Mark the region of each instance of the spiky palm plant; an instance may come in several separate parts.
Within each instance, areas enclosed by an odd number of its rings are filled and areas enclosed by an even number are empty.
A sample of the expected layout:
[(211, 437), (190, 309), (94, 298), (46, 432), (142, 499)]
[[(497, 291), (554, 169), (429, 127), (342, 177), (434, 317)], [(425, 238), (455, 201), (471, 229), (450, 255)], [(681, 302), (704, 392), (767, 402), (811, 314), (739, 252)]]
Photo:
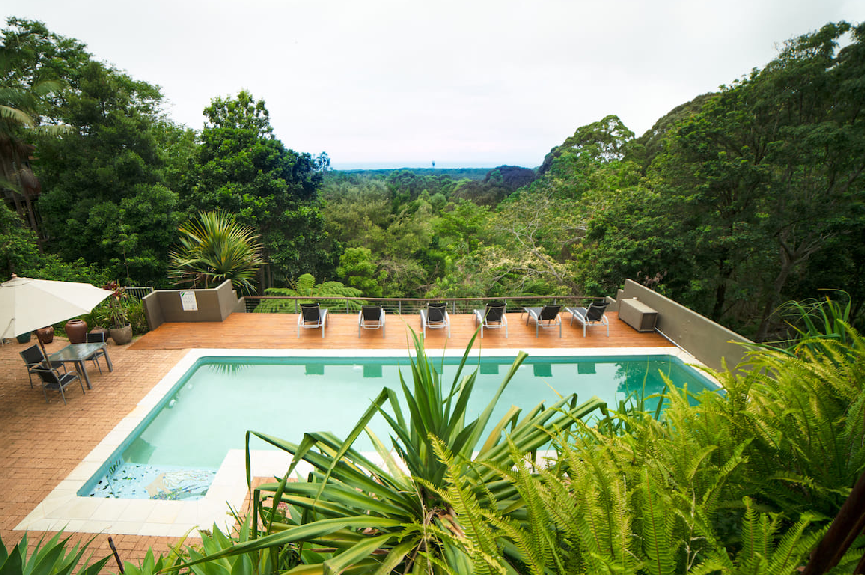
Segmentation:
[[(515, 464), (515, 460), (542, 447), (555, 430), (564, 429), (604, 405), (596, 398), (577, 406), (576, 396), (567, 397), (546, 408), (542, 403), (520, 418), (521, 411), (514, 407), (482, 438), (499, 397), (526, 356), (520, 353), (494, 396), (478, 417), (467, 422), (467, 408), (478, 371), (461, 378), (474, 338), (468, 346), (451, 384), (444, 387), (431, 361), (426, 357), (422, 339), (414, 335), (416, 355), (411, 361), (412, 387), (400, 376), (401, 389), (409, 413), (404, 413), (395, 391), (384, 388), (345, 440), (328, 433), (306, 433), (300, 445), (255, 432), (247, 434), (247, 456), (250, 436), (255, 436), (293, 455), (293, 462), (281, 482), (261, 486), (253, 492), (254, 513), (264, 521), (262, 538), (201, 560), (205, 561), (233, 554), (294, 544), (306, 563), (290, 573), (472, 573), (471, 551), (464, 548), (458, 535), (465, 527), (443, 493), (458, 476), (461, 488), (470, 490), (482, 506), (495, 505), (509, 515), (519, 515), (523, 505), (513, 485), (498, 478), (492, 467), (505, 468)], [(368, 430), (381, 463), (376, 463), (352, 448), (353, 442), (377, 413), (386, 419), (392, 432), (393, 453)], [(287, 481), (301, 460), (314, 469), (304, 481)], [(520, 551), (511, 546), (494, 550), (508, 562), (521, 563)], [(443, 462), (436, 450), (438, 445), (444, 446), (452, 459)], [(502, 441), (503, 433), (510, 427), (509, 443)], [(457, 475), (452, 471), (456, 460), (460, 469)]]
[(220, 211), (200, 213), (198, 218), (187, 221), (179, 229), (182, 235), (180, 239), (180, 248), (171, 252), (169, 275), (174, 279), (176, 284), (207, 288), (220, 284), (226, 280), (231, 280), (234, 286), (250, 294), (255, 290), (253, 281), (259, 266), (263, 263), (261, 247), (253, 230), (237, 223), (232, 215)]

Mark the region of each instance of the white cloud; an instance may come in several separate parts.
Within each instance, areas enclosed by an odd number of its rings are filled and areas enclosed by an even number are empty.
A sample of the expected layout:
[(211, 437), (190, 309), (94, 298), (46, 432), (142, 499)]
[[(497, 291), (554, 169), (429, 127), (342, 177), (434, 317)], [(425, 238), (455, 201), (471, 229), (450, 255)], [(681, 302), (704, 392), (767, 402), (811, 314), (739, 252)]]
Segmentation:
[(209, 99), (247, 89), (267, 102), (275, 132), (289, 148), (314, 153), (326, 150), (336, 165), (354, 162), (497, 164), (538, 165), (546, 152), (582, 125), (616, 113), (639, 135), (671, 108), (767, 64), (782, 41), (838, 20), (865, 21), (865, 2), (848, 0), (732, 0), (723, 3), (688, 0), (623, 0), (603, 2), (584, 0), (523, 0), (410, 2), (393, 0), (268, 0), (226, 1), (155, 0), (150, 2), (31, 0), (16, 9), (6, 6), (0, 14), (41, 20), (54, 32), (84, 41), (97, 58), (110, 62), (139, 79), (162, 86), (169, 101), (168, 112), (178, 122), (200, 129)]

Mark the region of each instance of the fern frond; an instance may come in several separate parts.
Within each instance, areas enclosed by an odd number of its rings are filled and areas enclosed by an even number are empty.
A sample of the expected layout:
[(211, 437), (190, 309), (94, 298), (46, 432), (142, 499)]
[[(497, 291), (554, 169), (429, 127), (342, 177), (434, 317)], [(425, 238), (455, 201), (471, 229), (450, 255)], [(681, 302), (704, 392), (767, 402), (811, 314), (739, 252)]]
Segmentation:
[(643, 469), (641, 489), (643, 527), (642, 532), (643, 548), (646, 555), (645, 568), (653, 575), (670, 575), (675, 572), (675, 553), (679, 545), (673, 542), (672, 537), (674, 514), (666, 504), (663, 494), (656, 490), (648, 470)]

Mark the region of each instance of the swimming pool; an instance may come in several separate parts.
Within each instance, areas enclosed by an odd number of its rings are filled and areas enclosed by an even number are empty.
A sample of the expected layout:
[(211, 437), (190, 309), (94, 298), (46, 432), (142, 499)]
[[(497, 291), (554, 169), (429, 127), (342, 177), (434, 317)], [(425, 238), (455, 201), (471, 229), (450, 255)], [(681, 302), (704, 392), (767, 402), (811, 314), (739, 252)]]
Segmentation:
[[(245, 433), (249, 428), (298, 443), (305, 431), (330, 431), (344, 438), (383, 386), (399, 389), (399, 369), (410, 378), (409, 358), (385, 357), (217, 357), (201, 356), (169, 390), (78, 492), (79, 496), (130, 499), (197, 499), (205, 496), (229, 450), (243, 450)], [(544, 401), (549, 405), (561, 395), (577, 393), (579, 402), (597, 396), (612, 406), (632, 395), (650, 396), (663, 390), (662, 372), (675, 384), (695, 393), (717, 387), (678, 358), (668, 355), (576, 357), (530, 356), (512, 379), (490, 421), (493, 426), (512, 404), (527, 410)], [(470, 360), (466, 368), (480, 371), (467, 416), (474, 417), (485, 407), (512, 363), (514, 357), (487, 357)], [(456, 356), (433, 360), (446, 386), (450, 384), (460, 359)], [(388, 429), (382, 418), (375, 418), (370, 427), (382, 440), (388, 436)], [(364, 434), (354, 446), (361, 451), (372, 449)], [(251, 449), (273, 449), (268, 445), (254, 438)], [(651, 410), (658, 400), (649, 400)]]

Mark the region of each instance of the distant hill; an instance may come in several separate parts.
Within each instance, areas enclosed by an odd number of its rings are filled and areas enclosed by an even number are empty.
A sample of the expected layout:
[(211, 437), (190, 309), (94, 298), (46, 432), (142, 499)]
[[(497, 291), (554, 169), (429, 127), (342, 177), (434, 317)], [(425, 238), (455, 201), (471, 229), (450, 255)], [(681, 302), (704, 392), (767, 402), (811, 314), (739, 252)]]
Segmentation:
[(483, 181), (492, 170), (489, 168), (467, 168), (445, 169), (423, 168), (398, 168), (396, 169), (374, 169), (330, 170), (336, 175), (340, 174), (364, 176), (383, 179), (394, 172), (402, 171), (411, 172), (420, 176), (445, 176), (456, 180), (465, 179)]

